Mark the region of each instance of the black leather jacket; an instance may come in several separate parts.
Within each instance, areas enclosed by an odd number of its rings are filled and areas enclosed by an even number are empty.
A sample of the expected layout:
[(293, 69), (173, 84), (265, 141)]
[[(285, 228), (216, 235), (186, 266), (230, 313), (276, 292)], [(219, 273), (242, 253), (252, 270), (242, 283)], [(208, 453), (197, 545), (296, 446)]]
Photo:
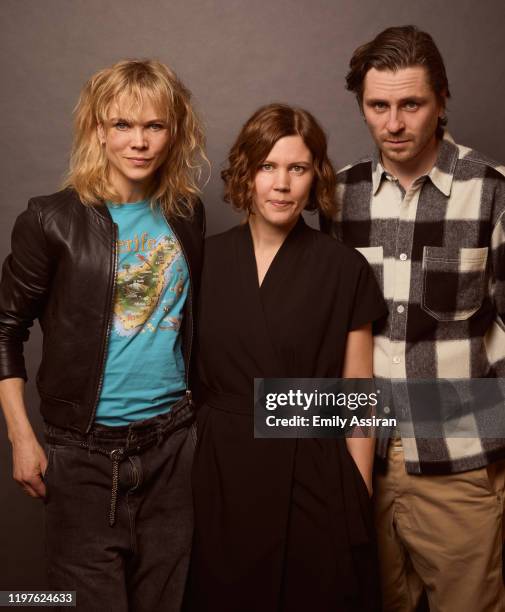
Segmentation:
[[(27, 210), (17, 218), (12, 235), (12, 251), (4, 263), (0, 288), (0, 379), (16, 377), (27, 378), (23, 354), (23, 342), (27, 340), (33, 320), (38, 318), (43, 332), (42, 360), (37, 376), (37, 386), (41, 399), (41, 412), (44, 419), (57, 426), (86, 433), (92, 425), (100, 393), (112, 316), (116, 267), (117, 230), (105, 205), (89, 207), (83, 205), (73, 190), (67, 189), (56, 194), (30, 199)], [(198, 202), (193, 219), (170, 218), (170, 225), (180, 242), (189, 268), (190, 288), (185, 308), (182, 331), (188, 391), (191, 372), (195, 304), (200, 280), (205, 220), (203, 205)]]

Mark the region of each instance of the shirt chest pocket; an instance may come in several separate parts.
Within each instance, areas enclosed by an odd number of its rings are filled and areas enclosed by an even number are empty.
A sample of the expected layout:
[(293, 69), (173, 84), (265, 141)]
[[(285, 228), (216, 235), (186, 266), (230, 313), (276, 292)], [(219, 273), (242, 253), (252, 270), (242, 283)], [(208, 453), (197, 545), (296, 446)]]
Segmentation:
[(422, 308), (437, 320), (444, 321), (460, 321), (468, 319), (479, 310), (485, 295), (486, 271), (488, 248), (449, 248), (425, 246), (423, 251), (422, 270)]

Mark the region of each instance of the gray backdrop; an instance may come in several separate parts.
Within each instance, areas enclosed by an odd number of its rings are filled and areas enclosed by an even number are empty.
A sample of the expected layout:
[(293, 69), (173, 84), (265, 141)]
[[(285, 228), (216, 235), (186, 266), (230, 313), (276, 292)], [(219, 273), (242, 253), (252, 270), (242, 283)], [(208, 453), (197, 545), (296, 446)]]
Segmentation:
[[(367, 152), (371, 144), (352, 95), (344, 91), (344, 77), (352, 50), (389, 25), (415, 24), (431, 32), (445, 59), (453, 98), (449, 105), (449, 127), (456, 140), (504, 162), (505, 74), (503, 39), (505, 4), (502, 0), (381, 0), (311, 0), (143, 0), (108, 0), (1, 0), (0, 11), (3, 26), (0, 41), (3, 93), (0, 110), (2, 163), (0, 167), (2, 192), (0, 260), (8, 254), (11, 226), (30, 196), (56, 192), (66, 167), (71, 139), (71, 114), (82, 85), (93, 72), (122, 58), (154, 57), (171, 65), (190, 88), (205, 122), (213, 173), (204, 191), (209, 234), (228, 228), (238, 219), (221, 201), (220, 167), (240, 126), (259, 105), (280, 100), (308, 108), (321, 122), (329, 136), (331, 157), (338, 167)], [(28, 498), (11, 480), (10, 446), (2, 423), (0, 430), (0, 452), (1, 468), (0, 589), (44, 588), (42, 502)], [(27, 400), (34, 425), (41, 431), (33, 382), (39, 356), (40, 334), (35, 328), (26, 352), (31, 380), (27, 388)]]

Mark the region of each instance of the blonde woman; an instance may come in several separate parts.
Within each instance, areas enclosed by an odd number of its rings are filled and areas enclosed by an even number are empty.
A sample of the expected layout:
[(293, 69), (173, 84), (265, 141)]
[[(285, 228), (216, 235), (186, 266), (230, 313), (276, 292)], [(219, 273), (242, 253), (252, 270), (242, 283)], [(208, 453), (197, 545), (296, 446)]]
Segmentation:
[[(76, 591), (79, 610), (179, 610), (186, 576), (193, 525), (189, 474), (193, 452), (191, 381), (194, 305), (199, 282), (205, 214), (198, 196), (198, 170), (204, 158), (202, 129), (190, 103), (190, 93), (168, 67), (156, 61), (123, 61), (94, 75), (85, 86), (77, 104), (73, 150), (64, 190), (52, 195), (33, 198), (14, 224), (11, 253), (5, 263), (0, 288), (0, 397), (12, 443), (14, 478), (30, 496), (45, 499), (50, 588)], [(34, 319), (39, 319), (44, 336), (42, 361), (37, 380), (45, 426), (46, 451), (40, 446), (27, 417), (23, 396), (25, 369), (22, 348)]]

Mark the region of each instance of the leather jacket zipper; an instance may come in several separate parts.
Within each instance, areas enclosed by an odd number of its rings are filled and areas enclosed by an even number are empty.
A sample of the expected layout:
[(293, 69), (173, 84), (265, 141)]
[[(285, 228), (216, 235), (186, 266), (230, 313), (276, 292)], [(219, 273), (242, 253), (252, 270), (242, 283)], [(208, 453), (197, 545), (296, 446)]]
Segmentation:
[(103, 383), (108, 344), (113, 318), (113, 303), (115, 292), (117, 268), (117, 247), (118, 229), (116, 224), (112, 223), (113, 230), (112, 261), (112, 278), (111, 289), (107, 306), (107, 324), (106, 331), (102, 343), (101, 356), (99, 362), (100, 372), (100, 376), (96, 391), (96, 395), (89, 422), (86, 429), (86, 433), (90, 431), (95, 418), (97, 408)]
[(188, 309), (190, 321), (189, 340), (189, 347), (187, 353), (187, 360), (185, 376), (186, 382), (186, 396), (189, 402), (192, 403), (192, 393), (189, 387), (189, 374), (193, 340), (193, 307), (192, 303), (193, 289), (193, 281), (191, 271), (190, 263), (183, 243), (179, 236), (165, 215), (165, 219), (176, 238), (180, 246), (187, 265), (189, 278), (188, 305)]

